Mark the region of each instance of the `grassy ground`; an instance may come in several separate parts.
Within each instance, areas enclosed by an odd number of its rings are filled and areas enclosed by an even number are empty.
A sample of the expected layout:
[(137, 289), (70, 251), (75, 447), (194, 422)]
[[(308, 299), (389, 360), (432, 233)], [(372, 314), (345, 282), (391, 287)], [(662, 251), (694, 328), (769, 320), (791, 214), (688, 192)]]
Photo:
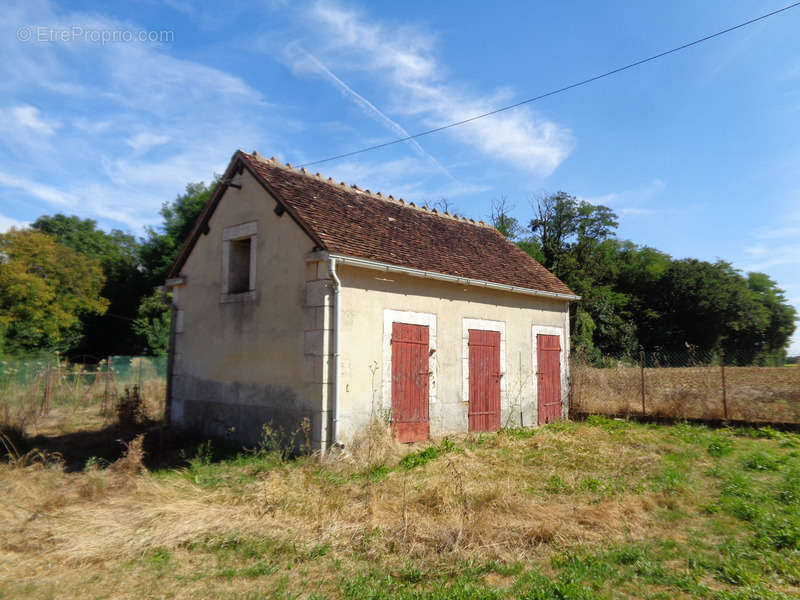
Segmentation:
[(89, 457), (83, 470), (67, 473), (59, 463), (37, 461), (34, 455), (0, 466), (0, 531), (0, 598), (481, 598), (712, 598), (727, 599), (788, 598), (800, 595), (800, 435), (763, 428), (710, 429), (691, 425), (663, 426), (594, 418), (582, 423), (557, 423), (539, 429), (447, 438), (427, 446), (400, 449), (377, 426), (346, 455), (334, 458), (304, 457), (288, 461), (268, 445), (258, 451), (233, 452), (207, 444), (184, 448), (185, 460), (167, 468), (152, 460), (150, 470), (142, 470), (142, 443), (133, 441), (124, 457), (112, 463)]

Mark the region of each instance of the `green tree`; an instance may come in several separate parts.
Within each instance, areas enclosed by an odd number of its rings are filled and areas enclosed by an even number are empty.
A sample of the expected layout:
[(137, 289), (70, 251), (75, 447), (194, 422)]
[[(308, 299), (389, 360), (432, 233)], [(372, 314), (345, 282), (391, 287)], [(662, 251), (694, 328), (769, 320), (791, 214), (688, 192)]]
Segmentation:
[(655, 302), (661, 317), (652, 324), (658, 329), (644, 333), (643, 338), (668, 350), (682, 351), (689, 345), (705, 352), (723, 351), (730, 357), (739, 356), (742, 362), (751, 362), (760, 349), (752, 345), (752, 337), (769, 325), (769, 311), (759, 302), (749, 288), (747, 281), (729, 263), (722, 261), (711, 263), (694, 259), (674, 260), (658, 282)]
[(147, 227), (146, 238), (142, 241), (141, 254), (142, 262), (146, 270), (151, 287), (163, 284), (170, 267), (174, 261), (184, 241), (188, 236), (202, 210), (208, 201), (219, 179), (218, 176), (209, 186), (202, 182), (187, 184), (185, 193), (179, 196), (173, 201), (164, 203), (160, 211), (163, 222), (158, 228)]
[(659, 320), (662, 316), (659, 300), (659, 282), (674, 259), (667, 254), (646, 246), (638, 246), (629, 241), (619, 241), (617, 245), (614, 259), (615, 267), (613, 289), (624, 296), (626, 300), (622, 316), (629, 324), (628, 331), (634, 335), (636, 339), (629, 339), (628, 344), (630, 348), (629, 355), (636, 356), (639, 346), (650, 349), (663, 344), (663, 340), (659, 333)]
[(766, 310), (768, 314), (768, 325), (759, 331), (750, 342), (754, 348), (758, 348), (756, 359), (759, 363), (779, 365), (786, 361), (787, 354), (786, 347), (795, 330), (795, 323), (798, 317), (797, 311), (788, 302), (782, 289), (778, 288), (776, 282), (764, 273), (750, 272), (747, 277), (747, 284), (756, 302), (760, 303)]
[(140, 245), (132, 235), (116, 229), (106, 232), (98, 228), (94, 220), (58, 214), (41, 216), (33, 223), (32, 228), (55, 237), (58, 242), (101, 263), (106, 280), (101, 293), (110, 303), (107, 313), (101, 315), (89, 313), (82, 316), (84, 336), (79, 344), (69, 350), (73, 356), (86, 355), (101, 357), (114, 354), (138, 354), (140, 350), (137, 337), (131, 328), (132, 321), (136, 318), (139, 302), (148, 289), (146, 276), (140, 264)]
[(616, 215), (608, 207), (587, 203), (562, 191), (537, 200), (534, 205), (535, 216), (530, 223), (531, 239), (523, 249), (535, 256), (534, 251), (540, 251), (542, 258), (541, 262), (582, 298), (580, 306), (571, 306), (572, 328), (576, 350), (587, 356), (596, 356), (596, 347), (604, 353), (619, 354), (630, 353), (636, 344), (635, 331), (625, 317), (625, 309), (629, 300), (627, 295), (614, 291), (613, 285), (616, 275), (616, 254), (619, 244), (613, 236), (618, 223)]
[(143, 298), (138, 309), (137, 317), (133, 322), (133, 329), (141, 337), (147, 353), (159, 356), (168, 354), (171, 317), (169, 303), (169, 296), (165, 297), (164, 293), (160, 290), (156, 289), (152, 294)]
[(566, 283), (570, 279), (576, 287), (588, 276), (594, 278), (600, 274), (607, 265), (598, 263), (604, 253), (598, 251), (603, 243), (612, 238), (618, 223), (616, 214), (610, 208), (600, 205), (593, 205), (563, 192), (557, 193), (537, 200), (534, 206), (535, 216), (530, 223), (530, 229), (534, 239), (538, 241), (545, 258), (545, 265)]
[(501, 195), (500, 197), (492, 201), (490, 213), (490, 222), (494, 228), (507, 238), (515, 240), (522, 235), (523, 229), (520, 225), (518, 220), (510, 214), (513, 208), (505, 195)]
[[(530, 238), (517, 240), (517, 245), (548, 268), (583, 299), (570, 307), (572, 347), (576, 353), (598, 362), (603, 355), (635, 356), (640, 345), (648, 350), (660, 349), (685, 354), (688, 346), (706, 354), (724, 352), (727, 358), (745, 364), (760, 363), (778, 364), (784, 360), (786, 346), (795, 328), (797, 313), (774, 282), (764, 274), (754, 273), (744, 276), (724, 260), (711, 263), (694, 259), (675, 260), (665, 252), (616, 239), (617, 217), (609, 207), (592, 205), (562, 191), (539, 199), (534, 204), (535, 217), (529, 222)], [(496, 210), (493, 202), (493, 223), (503, 228), (510, 218), (505, 210)]]
[(0, 235), (0, 336), (5, 354), (23, 355), (45, 350), (65, 350), (71, 347), (81, 335), (80, 318), (86, 314), (104, 314), (109, 303), (99, 295), (105, 280), (100, 262), (56, 242), (53, 237), (37, 231), (13, 229), (7, 233)]

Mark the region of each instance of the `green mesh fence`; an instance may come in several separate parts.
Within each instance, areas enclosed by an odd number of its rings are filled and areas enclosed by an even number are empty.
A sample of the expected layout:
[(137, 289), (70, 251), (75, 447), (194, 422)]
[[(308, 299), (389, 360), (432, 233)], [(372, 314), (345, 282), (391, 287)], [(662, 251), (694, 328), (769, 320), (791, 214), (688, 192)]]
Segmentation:
[(166, 394), (167, 357), (139, 356), (113, 356), (90, 362), (76, 362), (54, 355), (52, 359), (44, 358), (33, 360), (0, 360), (0, 423), (17, 424), (25, 428), (32, 424), (39, 426), (44, 419), (69, 418), (77, 426), (83, 418), (87, 423), (99, 415), (106, 420), (114, 417), (116, 408), (121, 399), (132, 394), (137, 394), (142, 398), (148, 418), (157, 419), (163, 414)]

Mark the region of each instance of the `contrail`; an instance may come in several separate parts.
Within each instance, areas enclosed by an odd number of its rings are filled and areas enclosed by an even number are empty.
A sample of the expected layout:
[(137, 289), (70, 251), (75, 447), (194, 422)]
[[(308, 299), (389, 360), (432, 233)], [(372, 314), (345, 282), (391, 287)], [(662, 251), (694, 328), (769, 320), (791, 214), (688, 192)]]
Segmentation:
[[(403, 137), (409, 137), (408, 131), (390, 118), (374, 105), (344, 82), (318, 59), (313, 55), (298, 45), (293, 45), (306, 56), (320, 72), (326, 76), (343, 92), (350, 97), (373, 117)], [(446, 168), (441, 165), (437, 159), (425, 151), (417, 141), (413, 139), (409, 139), (409, 143), (416, 149), (419, 154), (426, 158), (439, 170), (454, 182), (459, 183)]]

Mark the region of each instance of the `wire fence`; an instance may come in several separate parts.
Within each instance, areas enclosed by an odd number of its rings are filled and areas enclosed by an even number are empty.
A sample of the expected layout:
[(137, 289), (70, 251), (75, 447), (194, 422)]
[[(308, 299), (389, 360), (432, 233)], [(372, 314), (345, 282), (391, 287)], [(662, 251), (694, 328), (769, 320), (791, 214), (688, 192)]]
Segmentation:
[(11, 425), (36, 432), (42, 427), (80, 418), (88, 424), (107, 421), (113, 417), (121, 400), (133, 394), (140, 398), (149, 418), (158, 418), (163, 414), (166, 392), (167, 357), (139, 356), (110, 356), (95, 362), (74, 362), (57, 355), (50, 359), (0, 361), (0, 425)]
[(575, 358), (571, 364), (570, 413), (574, 416), (597, 414), (628, 417), (639, 416), (655, 418), (785, 424), (800, 424), (800, 365), (770, 366), (749, 366), (745, 355), (726, 355), (719, 353), (652, 351), (642, 351), (635, 357), (604, 357), (593, 364)]

